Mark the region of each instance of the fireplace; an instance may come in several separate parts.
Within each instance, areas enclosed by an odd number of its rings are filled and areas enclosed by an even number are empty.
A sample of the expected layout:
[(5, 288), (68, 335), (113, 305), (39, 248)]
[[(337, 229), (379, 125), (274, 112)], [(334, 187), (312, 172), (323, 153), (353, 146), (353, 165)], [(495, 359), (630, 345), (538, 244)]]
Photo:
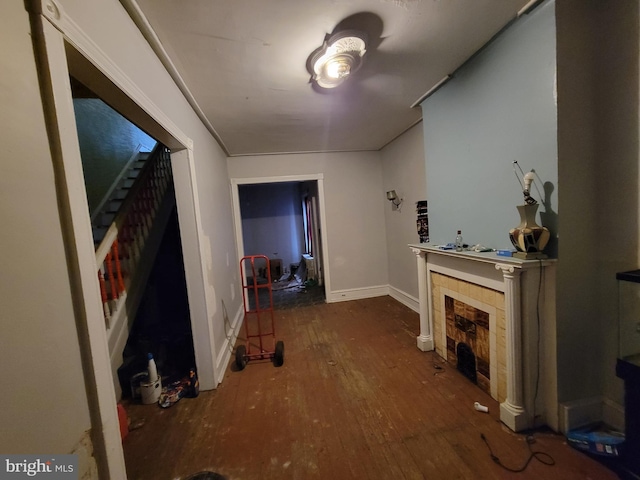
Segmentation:
[(511, 257), (500, 257), (493, 253), (457, 252), (421, 244), (410, 246), (417, 257), (419, 292), (420, 334), (417, 338), (417, 347), (424, 351), (433, 350), (500, 403), (500, 418), (511, 430), (518, 431), (544, 424), (558, 430), (555, 336), (555, 260), (524, 260)]
[(489, 313), (450, 296), (444, 295), (445, 313), (446, 359), (453, 365), (466, 377), (487, 393), (491, 394), (490, 382), (491, 378), (490, 369), (491, 360), (490, 349), (490, 332)]
[[(458, 371), (472, 382), (477, 385), (477, 370), (476, 357), (471, 347), (467, 344), (463, 342), (459, 342), (454, 348), (456, 357), (455, 358), (456, 366)], [(455, 340), (451, 342), (455, 344)], [(449, 337), (447, 339), (449, 342)]]
[[(496, 401), (504, 401), (506, 397), (506, 370), (505, 366), (506, 348), (504, 337), (504, 293), (434, 271), (430, 271), (431, 297), (435, 351), (452, 365), (477, 384), (480, 389), (491, 395)], [(458, 350), (459, 344), (465, 344), (465, 358), (470, 356), (466, 350), (474, 356), (474, 373), (467, 375), (460, 366), (460, 357)]]

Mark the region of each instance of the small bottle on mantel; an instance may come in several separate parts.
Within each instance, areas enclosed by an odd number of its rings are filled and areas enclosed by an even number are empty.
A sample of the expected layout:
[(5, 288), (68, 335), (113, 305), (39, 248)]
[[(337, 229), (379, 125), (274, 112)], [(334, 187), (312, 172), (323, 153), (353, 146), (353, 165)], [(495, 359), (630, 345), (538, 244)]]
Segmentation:
[(458, 230), (455, 239), (455, 250), (460, 252), (461, 251), (463, 250), (463, 240), (461, 232), (461, 230)]

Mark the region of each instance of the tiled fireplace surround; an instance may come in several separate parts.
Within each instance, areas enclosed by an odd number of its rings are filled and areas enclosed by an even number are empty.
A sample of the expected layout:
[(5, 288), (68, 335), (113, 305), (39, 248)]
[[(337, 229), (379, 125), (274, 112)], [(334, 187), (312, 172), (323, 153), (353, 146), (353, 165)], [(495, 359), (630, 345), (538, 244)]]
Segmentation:
[(468, 345), (475, 356), (477, 381), (480, 388), (490, 394), (495, 400), (502, 401), (506, 398), (506, 346), (504, 306), (504, 294), (435, 272), (431, 272), (431, 296), (433, 300), (433, 318), (446, 321), (435, 321), (433, 326), (435, 351), (454, 366), (458, 363), (457, 350), (460, 343)]
[[(485, 370), (488, 364), (488, 379), (480, 375), (478, 385), (500, 403), (500, 420), (513, 430), (518, 431), (545, 424), (558, 430), (557, 393), (555, 382), (555, 319), (554, 314), (555, 260), (522, 260), (511, 257), (501, 257), (493, 253), (457, 252), (420, 244), (410, 246), (417, 258), (418, 270), (420, 317), (420, 334), (417, 339), (418, 348), (424, 351), (435, 350), (438, 355), (451, 362), (457, 361), (451, 347), (466, 337), (475, 350)], [(449, 326), (447, 327), (445, 301), (455, 305), (456, 313), (449, 312)], [(482, 318), (480, 329), (474, 319), (474, 315)], [(462, 332), (466, 324), (471, 334)], [(457, 314), (458, 327), (454, 326)]]

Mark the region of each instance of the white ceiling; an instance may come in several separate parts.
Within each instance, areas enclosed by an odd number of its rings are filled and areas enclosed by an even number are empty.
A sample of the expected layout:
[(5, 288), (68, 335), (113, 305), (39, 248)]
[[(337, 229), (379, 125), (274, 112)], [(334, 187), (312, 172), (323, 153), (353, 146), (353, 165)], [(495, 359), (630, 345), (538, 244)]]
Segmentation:
[[(379, 150), (421, 119), (420, 107), (411, 107), (447, 75), (451, 74), (515, 17), (529, 0), (140, 0), (121, 0), (130, 12), (137, 7), (143, 15), (175, 70), (223, 147), (230, 156), (292, 152)], [(308, 56), (321, 45), (325, 37), (343, 26), (360, 28), (370, 37), (363, 67), (336, 89), (320, 94), (312, 87), (306, 65)]]

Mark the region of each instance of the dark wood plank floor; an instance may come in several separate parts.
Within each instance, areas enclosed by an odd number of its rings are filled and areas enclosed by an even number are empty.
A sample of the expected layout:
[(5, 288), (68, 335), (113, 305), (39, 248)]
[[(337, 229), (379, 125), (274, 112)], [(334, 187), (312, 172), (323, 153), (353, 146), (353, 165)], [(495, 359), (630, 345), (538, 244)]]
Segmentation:
[[(215, 471), (229, 480), (306, 479), (589, 479), (605, 480), (618, 478), (611, 470), (567, 445), (564, 437), (548, 431), (534, 431), (529, 444), (525, 436), (511, 432), (499, 420), (499, 404), (432, 353), (417, 350), (418, 315), (388, 296), (371, 299), (319, 305), (276, 311), (277, 337), (285, 342), (285, 364), (278, 369), (267, 361), (251, 361), (242, 372), (231, 365), (217, 391), (202, 392), (196, 399), (185, 398), (166, 410), (154, 405), (126, 404), (131, 422), (145, 421), (143, 426), (129, 433), (124, 445), (129, 480), (178, 480), (200, 471)], [(492, 460), (481, 433), (504, 465), (514, 469), (524, 466), (532, 450), (549, 454), (556, 464), (548, 466), (534, 458), (522, 473), (510, 473)], [(474, 411), (475, 400), (490, 407), (489, 414)]]

